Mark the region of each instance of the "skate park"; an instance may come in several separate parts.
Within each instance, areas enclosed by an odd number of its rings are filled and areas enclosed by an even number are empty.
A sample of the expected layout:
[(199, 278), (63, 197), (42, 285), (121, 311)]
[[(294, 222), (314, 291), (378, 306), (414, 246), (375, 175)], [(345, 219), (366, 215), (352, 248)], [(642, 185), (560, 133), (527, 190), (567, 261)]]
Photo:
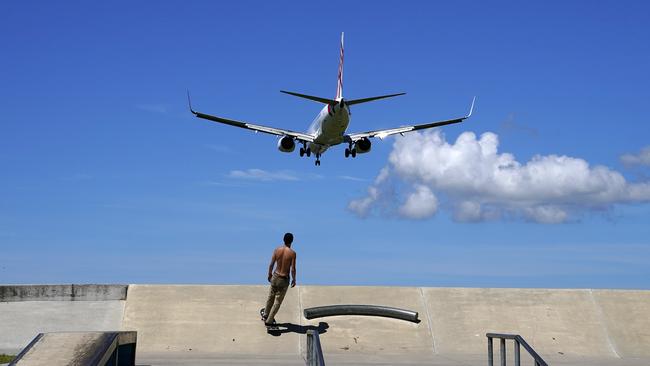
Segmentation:
[[(207, 285), (18, 285), (1, 287), (0, 310), (0, 353), (17, 354), (40, 332), (137, 331), (136, 365), (226, 364), (306, 364), (306, 333), (310, 330), (318, 332), (326, 364), (483, 365), (487, 363), (487, 332), (520, 334), (549, 365), (647, 365), (650, 360), (650, 336), (647, 331), (650, 326), (650, 291), (617, 290), (510, 289), (325, 286), (298, 286), (288, 291), (285, 301), (276, 318), (281, 327), (280, 334), (267, 334), (256, 313), (267, 291), (267, 286)], [(308, 320), (304, 318), (304, 309), (325, 304), (376, 304), (412, 310), (418, 313), (419, 322), (368, 316), (334, 316)], [(522, 348), (520, 364), (529, 365), (533, 362)], [(508, 364), (513, 364), (512, 343), (506, 343)], [(499, 364), (498, 339), (494, 346), (495, 364)]]
[(6, 3), (0, 16), (4, 28), (0, 112), (0, 366), (263, 365), (650, 366), (650, 124), (643, 106), (650, 97), (649, 2), (633, 0), (622, 5), (611, 2), (353, 2), (327, 4), (303, 2), (157, 2), (63, 3), (39, 1)]

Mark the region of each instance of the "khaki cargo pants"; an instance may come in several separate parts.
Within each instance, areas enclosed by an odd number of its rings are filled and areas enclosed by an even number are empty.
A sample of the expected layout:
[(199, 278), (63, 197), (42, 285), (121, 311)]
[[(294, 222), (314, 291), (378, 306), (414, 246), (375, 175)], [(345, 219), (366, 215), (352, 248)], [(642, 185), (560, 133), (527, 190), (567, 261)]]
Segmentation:
[(266, 323), (272, 323), (282, 303), (286, 293), (289, 286), (289, 277), (282, 277), (274, 273), (271, 280), (271, 284), (267, 301), (264, 313), (267, 315)]

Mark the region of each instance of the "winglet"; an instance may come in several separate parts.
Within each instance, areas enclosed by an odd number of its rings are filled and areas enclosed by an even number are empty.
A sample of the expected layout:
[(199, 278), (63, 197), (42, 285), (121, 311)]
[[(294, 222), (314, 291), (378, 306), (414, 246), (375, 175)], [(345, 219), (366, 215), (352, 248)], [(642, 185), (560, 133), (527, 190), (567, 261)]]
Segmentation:
[(467, 118), (471, 117), (471, 116), (473, 112), (476, 96), (474, 96), (472, 101), (469, 113), (465, 118)]
[(191, 112), (196, 115), (198, 113), (194, 111), (192, 107), (191, 102), (190, 93), (188, 89), (187, 91), (188, 105)]

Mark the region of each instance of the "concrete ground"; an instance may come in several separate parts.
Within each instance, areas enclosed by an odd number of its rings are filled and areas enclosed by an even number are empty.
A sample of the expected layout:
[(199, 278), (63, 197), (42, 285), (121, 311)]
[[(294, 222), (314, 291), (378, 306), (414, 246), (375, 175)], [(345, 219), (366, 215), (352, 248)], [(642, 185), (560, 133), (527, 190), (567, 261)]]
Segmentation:
[[(520, 334), (549, 364), (571, 366), (594, 365), (633, 366), (650, 365), (650, 291), (527, 289), (301, 286), (290, 289), (276, 318), (279, 323), (285, 323), (282, 332), (269, 335), (259, 319), (259, 310), (264, 304), (268, 288), (262, 286), (129, 285), (126, 300), (84, 301), (26, 301), (0, 302), (0, 352), (20, 349), (39, 332), (74, 330), (134, 330), (138, 332), (137, 363), (142, 365), (219, 364), (304, 364), (306, 330), (318, 329), (327, 364), (348, 365), (486, 365), (487, 332)], [(377, 304), (409, 309), (419, 312), (420, 323), (414, 323), (384, 318), (345, 316), (306, 320), (301, 313), (307, 307), (333, 304)], [(522, 365), (533, 365), (527, 353), (522, 349)], [(498, 364), (498, 342), (495, 343), (495, 364)], [(508, 343), (508, 358), (512, 358), (512, 345)]]
[[(158, 354), (149, 354), (138, 355), (138, 365), (142, 366), (149, 365), (153, 366), (210, 365), (305, 365), (304, 359), (296, 355), (283, 355), (279, 356), (267, 355), (238, 355), (190, 354), (172, 354), (168, 353)], [(327, 365), (366, 365), (435, 366), (484, 366), (487, 362), (486, 355), (439, 355), (420, 359), (416, 357), (404, 356), (377, 356), (373, 357), (337, 354), (337, 355), (325, 355), (325, 361)], [(592, 358), (558, 359), (552, 358), (547, 360), (549, 365), (558, 366), (648, 366), (648, 359), (614, 359)], [(534, 366), (533, 362), (522, 355), (522, 365), (529, 366)], [(508, 359), (508, 365), (512, 365), (512, 359)], [(500, 365), (497, 358), (494, 365)]]

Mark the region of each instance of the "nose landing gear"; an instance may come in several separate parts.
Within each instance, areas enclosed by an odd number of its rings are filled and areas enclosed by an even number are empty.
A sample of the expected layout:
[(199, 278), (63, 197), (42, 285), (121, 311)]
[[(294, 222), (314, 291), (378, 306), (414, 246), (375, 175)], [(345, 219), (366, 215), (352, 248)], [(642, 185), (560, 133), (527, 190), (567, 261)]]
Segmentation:
[(320, 154), (316, 154), (316, 158), (315, 163), (316, 166), (320, 166), (321, 165), (320, 158)]

